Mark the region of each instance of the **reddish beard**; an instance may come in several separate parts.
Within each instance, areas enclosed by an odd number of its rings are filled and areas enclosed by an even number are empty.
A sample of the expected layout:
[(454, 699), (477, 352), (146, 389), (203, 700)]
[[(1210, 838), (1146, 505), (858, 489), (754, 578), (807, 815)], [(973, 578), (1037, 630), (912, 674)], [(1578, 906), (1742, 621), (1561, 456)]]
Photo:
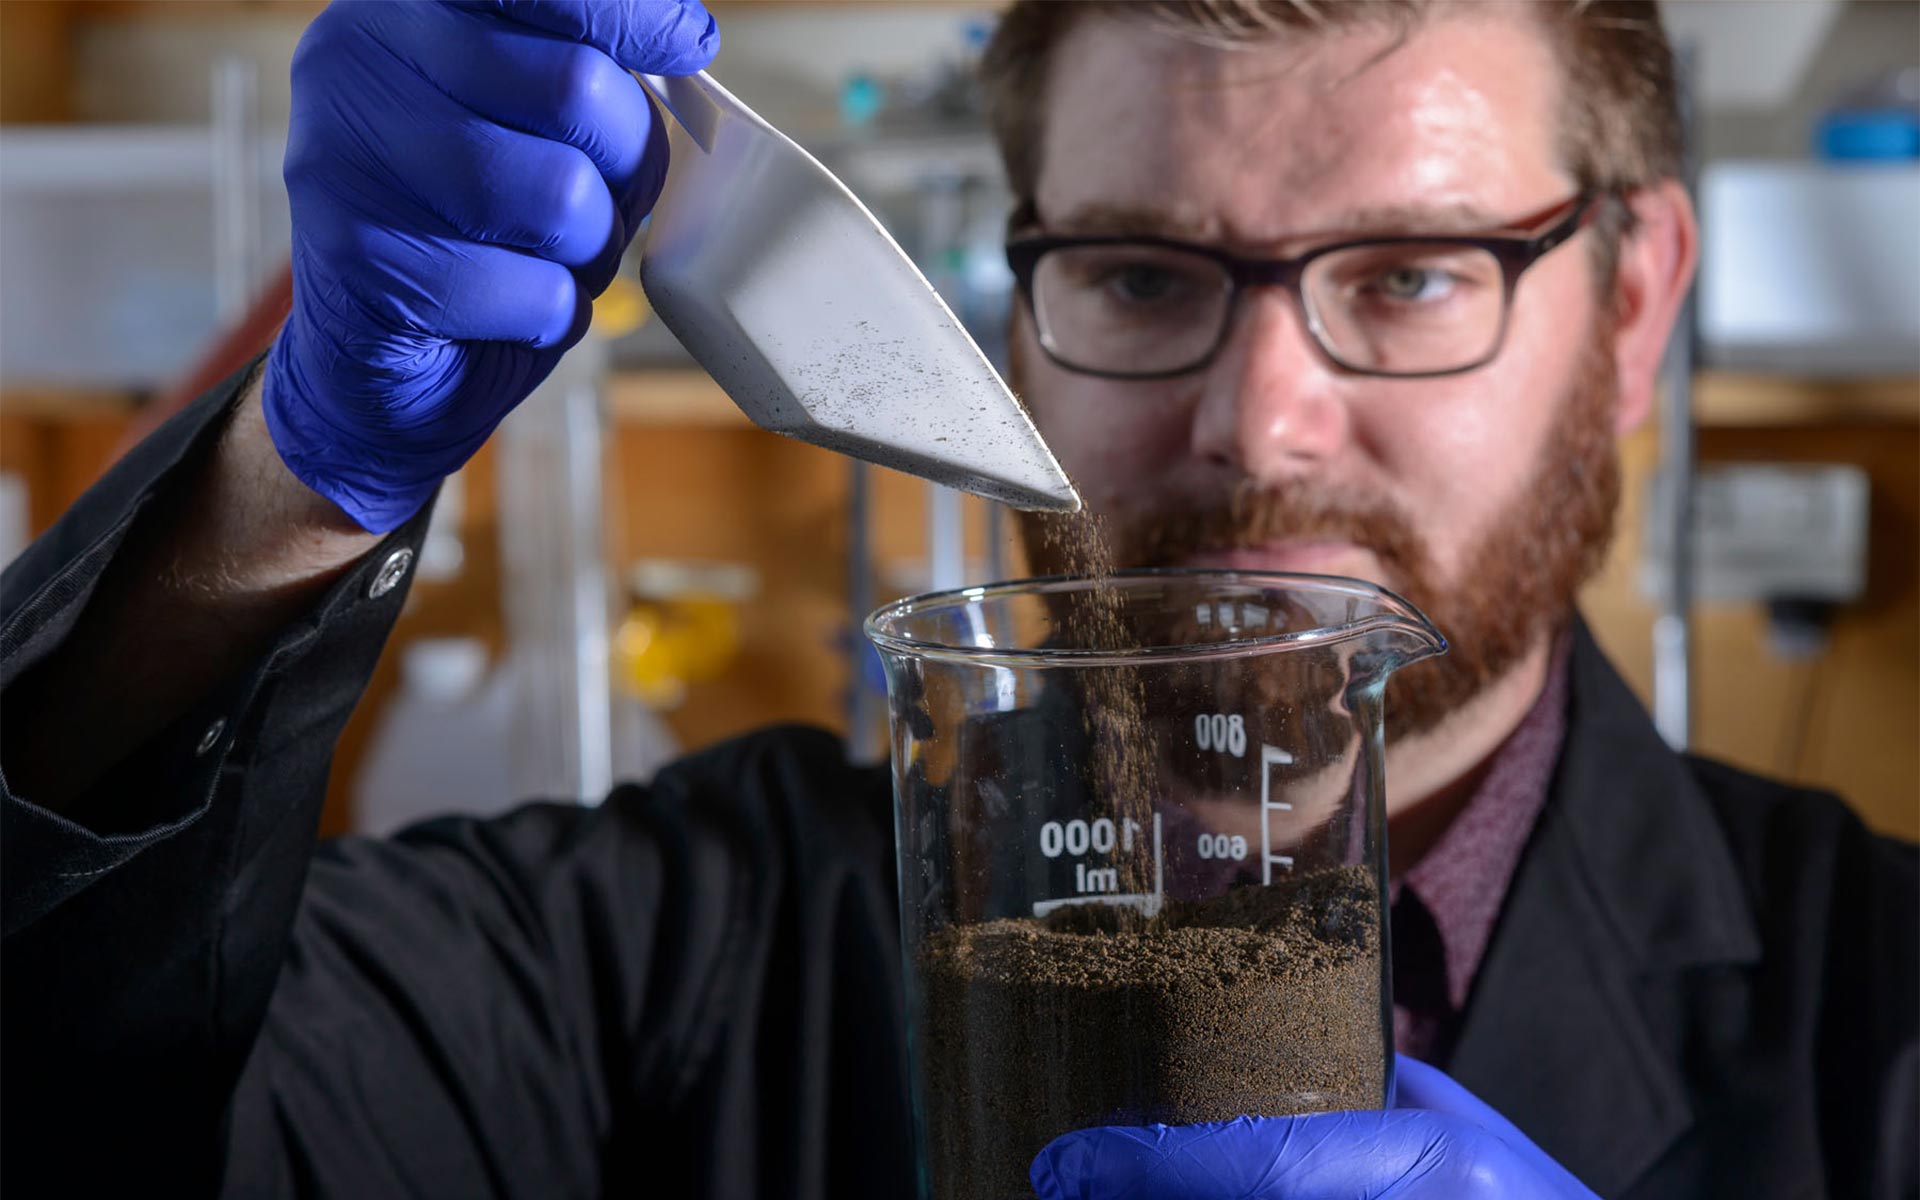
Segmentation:
[[(1531, 649), (1570, 619), (1579, 589), (1604, 562), (1620, 488), (1619, 460), (1613, 429), (1618, 394), (1609, 322), (1596, 321), (1528, 482), (1464, 556), (1460, 579), (1443, 581), (1413, 520), (1387, 498), (1339, 492), (1296, 479), (1262, 487), (1249, 481), (1210, 504), (1109, 517), (1112, 559), (1117, 568), (1178, 566), (1203, 553), (1260, 546), (1282, 538), (1342, 540), (1371, 551), (1383, 568), (1380, 582), (1420, 608), (1449, 639), (1449, 652), (1395, 673), (1387, 692), (1387, 730), (1395, 738), (1431, 729), (1517, 666)], [(1057, 514), (1019, 513), (1023, 545), (1036, 574), (1060, 573), (1066, 565), (1053, 547), (1071, 544)], [(1011, 375), (1022, 394), (1022, 371), (1017, 349)]]

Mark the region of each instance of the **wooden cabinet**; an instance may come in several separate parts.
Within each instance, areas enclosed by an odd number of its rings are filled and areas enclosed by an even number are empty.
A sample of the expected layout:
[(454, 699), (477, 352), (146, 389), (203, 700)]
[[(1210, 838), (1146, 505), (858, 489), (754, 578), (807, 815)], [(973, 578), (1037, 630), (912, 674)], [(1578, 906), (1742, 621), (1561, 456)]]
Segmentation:
[[(1862, 466), (1872, 481), (1871, 561), (1866, 599), (1837, 613), (1826, 650), (1812, 659), (1790, 663), (1769, 651), (1764, 615), (1753, 606), (1699, 606), (1695, 667), (1696, 749), (1752, 770), (1831, 789), (1849, 798), (1876, 828), (1920, 837), (1920, 415), (1920, 380), (1824, 385), (1708, 376), (1702, 379), (1701, 460), (1848, 462)], [(848, 680), (845, 640), (859, 635), (846, 601), (848, 462), (836, 455), (752, 428), (702, 375), (674, 372), (621, 375), (610, 386), (609, 479), (617, 507), (608, 514), (616, 565), (645, 557), (744, 562), (756, 568), (761, 588), (743, 608), (740, 656), (724, 678), (697, 687), (665, 720), (690, 747), (780, 720), (842, 726)], [(36, 533), (62, 511), (112, 459), (133, 419), (126, 397), (0, 396), (0, 467), (27, 478)], [(1644, 700), (1651, 696), (1650, 632), (1654, 611), (1635, 583), (1642, 501), (1659, 446), (1649, 429), (1622, 443), (1626, 496), (1610, 561), (1582, 598), (1598, 637)], [(395, 639), (463, 632), (499, 646), (498, 548), (491, 454), (484, 450), (468, 468), (464, 570), (452, 582), (418, 584)], [(917, 479), (874, 470), (871, 541), (882, 588), (924, 555), (925, 491)], [(396, 680), (390, 652), (342, 742), (328, 825), (343, 826), (346, 782)], [(975, 555), (984, 521), (973, 519)]]
[[(1695, 609), (1694, 699), (1696, 751), (1757, 772), (1839, 792), (1877, 828), (1909, 838), (1920, 837), (1920, 380), (1894, 380), (1838, 385), (1710, 375), (1704, 379), (1697, 451), (1700, 462), (1844, 462), (1864, 469), (1871, 483), (1867, 595), (1836, 612), (1824, 651), (1804, 659), (1786, 659), (1772, 648), (1765, 613), (1756, 605), (1698, 604)], [(1635, 578), (1646, 483), (1659, 456), (1656, 436), (1645, 429), (1621, 445), (1626, 491), (1609, 563), (1583, 596), (1583, 607), (1600, 641), (1644, 700), (1652, 695), (1651, 631), (1656, 608), (1639, 594)]]

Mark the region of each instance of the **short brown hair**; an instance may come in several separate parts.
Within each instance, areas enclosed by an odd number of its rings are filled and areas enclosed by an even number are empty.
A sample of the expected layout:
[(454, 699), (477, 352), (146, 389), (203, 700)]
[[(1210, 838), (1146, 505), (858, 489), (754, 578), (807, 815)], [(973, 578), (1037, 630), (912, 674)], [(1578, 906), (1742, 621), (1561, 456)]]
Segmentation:
[[(1438, 11), (1460, 4), (1453, 0), (1013, 0), (985, 52), (980, 69), (988, 114), (1015, 197), (1031, 202), (1039, 176), (1044, 97), (1052, 52), (1076, 23), (1091, 13), (1108, 14), (1205, 45), (1241, 48), (1280, 36), (1380, 25), (1395, 30), (1403, 38)], [(1622, 193), (1681, 175), (1682, 141), (1672, 52), (1654, 0), (1533, 0), (1513, 6), (1539, 23), (1563, 71), (1560, 155), (1581, 189), (1599, 193)], [(1602, 279), (1610, 277), (1614, 249), (1626, 216), (1624, 205), (1606, 205), (1600, 225)]]

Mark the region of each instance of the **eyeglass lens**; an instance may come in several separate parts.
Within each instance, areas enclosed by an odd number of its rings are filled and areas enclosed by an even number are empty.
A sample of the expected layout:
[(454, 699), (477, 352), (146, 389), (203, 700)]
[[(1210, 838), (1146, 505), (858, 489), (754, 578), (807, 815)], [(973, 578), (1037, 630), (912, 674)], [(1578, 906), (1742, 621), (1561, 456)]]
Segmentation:
[[(1501, 262), (1485, 249), (1454, 241), (1372, 243), (1341, 248), (1312, 259), (1299, 282), (1315, 337), (1333, 358), (1353, 369), (1391, 374), (1421, 374), (1458, 369), (1484, 360), (1497, 346), (1505, 316), (1506, 284)], [(1033, 304), (1050, 353), (1071, 367), (1115, 375), (1168, 375), (1200, 366), (1226, 333), (1234, 284), (1225, 264), (1204, 254), (1153, 245), (1115, 244), (1059, 247), (1045, 254), (1034, 269)]]

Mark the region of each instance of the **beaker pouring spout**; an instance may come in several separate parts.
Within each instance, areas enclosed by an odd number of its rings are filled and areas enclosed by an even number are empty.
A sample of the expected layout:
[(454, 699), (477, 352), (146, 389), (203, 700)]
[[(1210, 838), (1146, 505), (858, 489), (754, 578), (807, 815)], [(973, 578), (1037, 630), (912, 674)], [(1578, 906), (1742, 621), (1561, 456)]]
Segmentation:
[(1401, 597), (1384, 589), (1377, 589), (1378, 610), (1360, 622), (1365, 646), (1363, 653), (1355, 657), (1364, 663), (1366, 670), (1381, 682), (1390, 674), (1410, 664), (1445, 653), (1449, 647), (1446, 638), (1423, 613)]

